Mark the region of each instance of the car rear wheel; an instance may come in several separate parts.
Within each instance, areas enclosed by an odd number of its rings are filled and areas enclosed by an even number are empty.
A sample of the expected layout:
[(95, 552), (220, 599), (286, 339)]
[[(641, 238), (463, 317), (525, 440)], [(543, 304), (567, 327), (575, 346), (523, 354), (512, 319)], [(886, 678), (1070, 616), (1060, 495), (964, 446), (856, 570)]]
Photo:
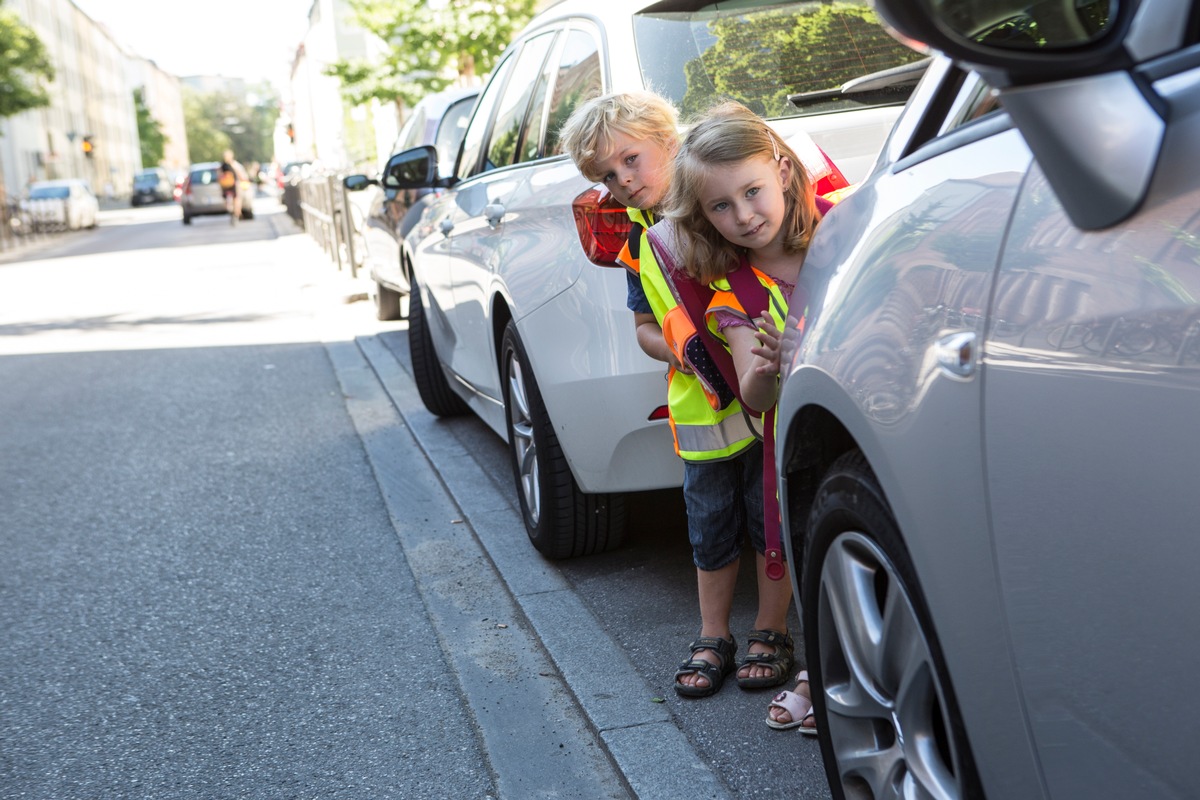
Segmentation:
[(622, 494), (586, 494), (578, 488), (547, 413), (524, 347), (513, 323), (509, 321), (503, 337), (501, 365), (510, 453), (518, 495), (527, 532), (535, 548), (549, 559), (587, 555), (611, 549), (619, 545), (623, 537), (626, 517), (626, 497)]
[(834, 798), (967, 798), (983, 796), (940, 647), (895, 520), (875, 477), (860, 452), (853, 452), (836, 461), (821, 483), (809, 518), (805, 550), (802, 589), (805, 637), (823, 760)]
[[(428, 411), (438, 416), (455, 416), (465, 414), (469, 409), (465, 402), (453, 392), (441, 368), (419, 296), (414, 296), (411, 303), (408, 339), (414, 378), (420, 396)], [(415, 285), (413, 292), (420, 292)]]

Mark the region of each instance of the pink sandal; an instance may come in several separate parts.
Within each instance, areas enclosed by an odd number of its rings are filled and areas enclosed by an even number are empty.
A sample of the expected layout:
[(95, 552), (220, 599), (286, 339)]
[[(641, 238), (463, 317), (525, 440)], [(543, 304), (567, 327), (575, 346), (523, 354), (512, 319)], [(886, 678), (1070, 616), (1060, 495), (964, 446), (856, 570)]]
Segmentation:
[[(808, 735), (816, 735), (817, 731), (811, 701), (798, 693), (790, 691), (782, 691), (773, 698), (768, 708), (779, 708), (787, 711), (791, 721), (785, 723), (774, 720), (769, 715), (766, 719), (766, 724), (773, 729), (780, 730), (799, 728), (802, 733)], [(797, 676), (797, 688), (800, 682), (808, 683), (807, 671), (802, 671)], [(806, 725), (809, 720), (813, 720), (810, 724)]]

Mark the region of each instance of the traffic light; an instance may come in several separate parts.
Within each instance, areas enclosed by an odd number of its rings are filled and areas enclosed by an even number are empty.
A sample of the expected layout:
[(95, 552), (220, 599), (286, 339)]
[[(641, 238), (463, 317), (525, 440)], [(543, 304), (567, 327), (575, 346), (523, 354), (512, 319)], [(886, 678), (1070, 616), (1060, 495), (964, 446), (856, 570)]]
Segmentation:
[(82, 148), (84, 155), (88, 158), (92, 158), (94, 153), (93, 137), (89, 135), (82, 138)]
[(286, 129), (286, 133), (291, 143), (295, 144), (295, 130), (293, 124), (289, 123)]

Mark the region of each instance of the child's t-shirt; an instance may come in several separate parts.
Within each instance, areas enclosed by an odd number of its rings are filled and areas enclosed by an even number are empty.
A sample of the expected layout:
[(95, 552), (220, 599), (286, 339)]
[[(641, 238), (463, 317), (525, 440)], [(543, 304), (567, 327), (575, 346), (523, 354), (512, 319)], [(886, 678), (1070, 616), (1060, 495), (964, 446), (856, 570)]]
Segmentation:
[[(755, 324), (744, 316), (730, 310), (720, 309), (712, 312), (719, 332), (729, 327), (745, 327), (756, 328)], [(784, 297), (790, 297), (795, 287), (791, 282), (775, 279), (776, 283)]]

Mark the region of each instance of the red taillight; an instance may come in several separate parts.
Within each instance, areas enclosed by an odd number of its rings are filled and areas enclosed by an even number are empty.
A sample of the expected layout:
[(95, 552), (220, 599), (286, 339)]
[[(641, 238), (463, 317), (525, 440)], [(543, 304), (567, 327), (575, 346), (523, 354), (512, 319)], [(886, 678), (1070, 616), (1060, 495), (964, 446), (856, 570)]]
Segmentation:
[(599, 266), (615, 266), (617, 257), (627, 240), (632, 224), (625, 207), (616, 201), (608, 191), (598, 186), (593, 186), (575, 198), (572, 208), (582, 248), (589, 259)]
[(822, 150), (821, 154), (827, 169), (818, 179), (814, 188), (816, 194), (822, 196), (836, 192), (849, 186), (849, 183), (841, 171)]
[(663, 405), (654, 409), (649, 416), (648, 420), (654, 420), (669, 419), (669, 411), (668, 406)]

